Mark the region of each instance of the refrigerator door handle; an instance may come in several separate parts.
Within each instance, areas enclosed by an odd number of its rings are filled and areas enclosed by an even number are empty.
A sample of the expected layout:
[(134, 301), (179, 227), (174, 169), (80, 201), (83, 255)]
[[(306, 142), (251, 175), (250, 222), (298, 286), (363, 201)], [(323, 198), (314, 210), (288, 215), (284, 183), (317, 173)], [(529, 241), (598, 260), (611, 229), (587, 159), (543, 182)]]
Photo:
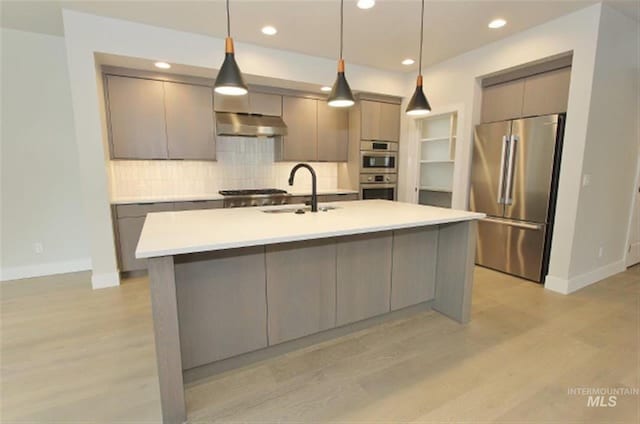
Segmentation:
[(515, 161), (515, 157), (517, 145), (518, 137), (514, 135), (510, 135), (510, 142), (509, 155), (507, 167), (507, 177), (505, 192), (504, 196), (505, 198), (505, 204), (509, 205), (513, 203), (512, 193), (513, 185), (513, 178)]
[(497, 218), (488, 217), (481, 219), (481, 221), (499, 224), (502, 224), (518, 228), (526, 229), (531, 230), (538, 231), (543, 229), (543, 224), (537, 224), (531, 223), (521, 222)]
[(497, 194), (497, 198), (496, 200), (498, 204), (504, 204), (505, 200), (504, 195), (504, 175), (505, 159), (507, 147), (507, 137), (506, 135), (502, 137), (502, 146), (500, 164), (500, 169), (498, 185)]

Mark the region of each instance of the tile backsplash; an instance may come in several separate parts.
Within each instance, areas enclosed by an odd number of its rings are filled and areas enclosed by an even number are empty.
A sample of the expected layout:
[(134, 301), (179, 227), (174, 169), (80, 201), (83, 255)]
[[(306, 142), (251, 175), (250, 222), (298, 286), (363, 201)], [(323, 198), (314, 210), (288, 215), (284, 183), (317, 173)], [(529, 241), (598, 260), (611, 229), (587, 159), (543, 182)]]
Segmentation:
[[(180, 161), (162, 160), (148, 161), (118, 160), (109, 162), (110, 187), (112, 200), (122, 199), (202, 196), (215, 195), (222, 189), (265, 188), (280, 188), (293, 192), (310, 192), (311, 180), (309, 172), (301, 169), (296, 175), (294, 186), (289, 188), (287, 180), (294, 162), (274, 162), (274, 140), (261, 138), (225, 137), (217, 137), (217, 161)], [(317, 174), (319, 190), (337, 189), (337, 163), (311, 163)]]

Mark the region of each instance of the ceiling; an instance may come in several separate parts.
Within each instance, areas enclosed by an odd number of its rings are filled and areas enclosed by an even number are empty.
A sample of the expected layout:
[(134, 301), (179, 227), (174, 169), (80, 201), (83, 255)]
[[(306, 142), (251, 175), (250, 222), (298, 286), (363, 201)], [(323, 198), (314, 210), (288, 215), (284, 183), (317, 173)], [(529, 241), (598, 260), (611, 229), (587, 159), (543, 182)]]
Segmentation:
[[(495, 1), (475, 0), (459, 0), (437, 1), (427, 0), (425, 8), (425, 33), (424, 60), (425, 66), (436, 63), (595, 3), (594, 0)], [(63, 36), (62, 7), (99, 15), (224, 38), (226, 32), (224, 1), (117, 1), (113, 0), (71, 1), (55, 1), (1, 0), (1, 26), (9, 28)], [(339, 4), (337, 0), (242, 1), (231, 0), (231, 29), (234, 40), (328, 58), (335, 58), (338, 52)], [(399, 64), (405, 58), (417, 59), (420, 21), (420, 2), (416, 0), (378, 0), (374, 8), (367, 10), (357, 9), (355, 0), (346, 0), (345, 5), (344, 57), (347, 62), (395, 71), (414, 71), (418, 65), (406, 66)], [(635, 19), (640, 21), (640, 2), (632, 0), (615, 0), (608, 3)], [(503, 29), (491, 30), (487, 28), (488, 21), (499, 16), (509, 22)], [(259, 29), (268, 24), (278, 28), (276, 36), (264, 36)]]

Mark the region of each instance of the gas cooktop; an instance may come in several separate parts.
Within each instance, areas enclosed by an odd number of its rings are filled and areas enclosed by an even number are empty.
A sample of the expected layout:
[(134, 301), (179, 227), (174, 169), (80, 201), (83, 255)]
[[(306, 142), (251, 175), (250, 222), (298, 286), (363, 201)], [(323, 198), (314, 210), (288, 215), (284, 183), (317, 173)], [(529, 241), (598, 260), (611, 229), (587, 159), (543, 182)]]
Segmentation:
[(258, 206), (285, 204), (288, 203), (289, 195), (286, 190), (271, 188), (267, 188), (265, 189), (251, 189), (229, 190), (220, 190), (219, 193), (224, 196), (223, 205), (224, 208), (233, 207)]

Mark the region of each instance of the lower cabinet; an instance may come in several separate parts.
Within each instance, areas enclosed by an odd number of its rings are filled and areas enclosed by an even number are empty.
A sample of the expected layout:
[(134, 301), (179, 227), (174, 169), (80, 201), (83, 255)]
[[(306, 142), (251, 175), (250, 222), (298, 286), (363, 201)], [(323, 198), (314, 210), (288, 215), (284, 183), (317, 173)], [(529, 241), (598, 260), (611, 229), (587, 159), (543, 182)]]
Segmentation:
[(333, 238), (287, 243), (266, 246), (267, 292), (268, 325), (269, 343), (271, 345), (297, 338), (335, 327), (336, 273), (332, 270), (336, 269), (336, 245)]
[(392, 232), (379, 232), (341, 238), (337, 240), (337, 265), (336, 269), (337, 283), (337, 317), (336, 321), (338, 326), (358, 321), (388, 312), (390, 308), (390, 299), (392, 252)]
[(144, 224), (147, 214), (153, 212), (173, 211), (222, 208), (222, 200), (213, 200), (211, 201), (167, 202), (140, 204), (134, 204), (116, 205), (114, 208), (114, 216), (113, 221), (116, 240), (116, 254), (120, 271), (125, 272), (138, 271), (147, 269), (147, 259), (135, 259), (135, 252)]
[[(320, 203), (340, 201), (352, 201), (359, 200), (359, 197), (357, 193), (345, 193), (341, 194), (326, 194), (318, 195), (318, 202)], [(289, 202), (290, 204), (311, 203), (311, 195), (296, 195), (290, 197)]]
[(267, 346), (266, 324), (267, 317), (265, 287), (265, 271), (264, 246), (175, 256), (175, 279), (183, 370), (251, 351), (256, 350)]
[(393, 265), (391, 277), (391, 310), (396, 310), (433, 299), (435, 294), (436, 271), (438, 239), (438, 227), (426, 227), (404, 230), (395, 230), (393, 238)]

